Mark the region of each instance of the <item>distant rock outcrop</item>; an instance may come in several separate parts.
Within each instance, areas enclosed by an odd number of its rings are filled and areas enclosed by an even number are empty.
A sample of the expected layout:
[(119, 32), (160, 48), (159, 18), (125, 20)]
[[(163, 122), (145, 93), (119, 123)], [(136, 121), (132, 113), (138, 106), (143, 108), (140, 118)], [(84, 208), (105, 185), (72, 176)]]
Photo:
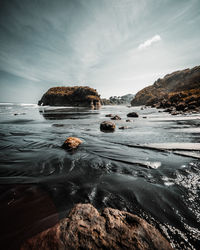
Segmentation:
[(134, 106), (144, 105), (151, 106), (155, 106), (159, 108), (168, 108), (185, 111), (194, 109), (200, 107), (200, 100), (199, 102), (200, 94), (200, 66), (193, 67), (195, 68), (177, 71), (167, 75), (162, 79), (158, 79), (154, 84), (145, 88), (138, 92), (133, 100), (132, 99), (131, 105)]
[(38, 105), (62, 106), (73, 106), (90, 107), (92, 108), (101, 106), (100, 100), (100, 96), (95, 89), (89, 87), (81, 86), (76, 86), (74, 87), (55, 87), (51, 88), (43, 95), (41, 99), (38, 103)]
[(132, 94), (125, 94), (127, 95), (119, 96), (112, 96), (108, 99), (101, 99), (102, 106), (103, 105), (123, 105), (130, 104), (132, 99), (134, 98), (134, 95)]
[(65, 249), (127, 249), (148, 250), (152, 249), (157, 250), (171, 250), (172, 248), (168, 242), (155, 228), (139, 217), (130, 213), (110, 208), (106, 208), (100, 213), (90, 204), (77, 204), (71, 211), (68, 217), (62, 220), (53, 227), (43, 232), (28, 240), (22, 245), (21, 250), (28, 250)]

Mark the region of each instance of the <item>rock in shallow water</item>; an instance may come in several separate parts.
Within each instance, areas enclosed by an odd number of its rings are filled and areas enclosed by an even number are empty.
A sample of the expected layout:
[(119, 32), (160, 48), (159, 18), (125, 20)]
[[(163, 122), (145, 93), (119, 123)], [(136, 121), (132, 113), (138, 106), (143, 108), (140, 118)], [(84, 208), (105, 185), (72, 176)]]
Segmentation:
[(130, 112), (132, 113), (128, 113), (127, 116), (128, 117), (139, 117), (139, 115), (135, 112)]
[(115, 123), (107, 121), (105, 121), (101, 123), (100, 126), (100, 130), (103, 132), (114, 132), (116, 127)]
[(155, 228), (139, 217), (130, 213), (110, 208), (106, 208), (100, 213), (90, 204), (77, 204), (71, 211), (68, 217), (62, 220), (53, 227), (39, 234), (28, 240), (21, 246), (21, 250), (32, 250), (60, 249), (154, 249), (165, 250), (172, 249), (168, 242)]
[(65, 141), (62, 146), (62, 148), (69, 150), (72, 150), (78, 148), (78, 147), (82, 142), (79, 138), (73, 137), (68, 137)]

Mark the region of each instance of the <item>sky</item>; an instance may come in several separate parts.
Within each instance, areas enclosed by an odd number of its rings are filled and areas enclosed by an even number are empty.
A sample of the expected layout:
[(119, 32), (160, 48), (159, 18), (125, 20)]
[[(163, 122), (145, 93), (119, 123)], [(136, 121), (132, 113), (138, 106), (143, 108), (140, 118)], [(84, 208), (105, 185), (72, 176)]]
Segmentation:
[(50, 87), (59, 86), (89, 86), (97, 89), (101, 97), (118, 96), (130, 93), (134, 94), (146, 86), (151, 85), (156, 80), (171, 72), (200, 65), (200, 0), (65, 0), (0, 0), (0, 102), (17, 102), (36, 103)]

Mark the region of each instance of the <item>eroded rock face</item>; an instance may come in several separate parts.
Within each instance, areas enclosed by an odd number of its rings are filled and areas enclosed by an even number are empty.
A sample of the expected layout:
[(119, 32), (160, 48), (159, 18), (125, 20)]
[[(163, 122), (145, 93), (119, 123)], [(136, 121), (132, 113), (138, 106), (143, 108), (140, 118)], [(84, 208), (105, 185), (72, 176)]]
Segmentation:
[(115, 123), (109, 121), (105, 121), (101, 123), (100, 126), (100, 130), (103, 132), (114, 132), (116, 127)]
[(38, 103), (38, 105), (62, 106), (80, 106), (85, 107), (98, 108), (101, 106), (100, 97), (98, 93), (95, 89), (89, 87), (81, 86), (76, 86), (74, 87), (55, 87), (51, 88), (43, 95), (41, 99)]
[(82, 142), (79, 138), (73, 137), (68, 137), (65, 141), (62, 146), (62, 148), (69, 150), (73, 150), (78, 148), (78, 147)]
[(43, 232), (28, 240), (22, 245), (21, 250), (65, 249), (137, 249), (152, 249), (167, 250), (172, 249), (168, 242), (155, 228), (139, 217), (129, 213), (110, 208), (106, 208), (100, 213), (90, 204), (77, 204), (71, 211), (68, 217), (57, 224), (53, 227)]
[(178, 104), (182, 104), (182, 106), (177, 108), (182, 110), (186, 107), (189, 109), (195, 109), (200, 107), (199, 103), (200, 95), (200, 66), (193, 67), (195, 68), (177, 71), (167, 75), (163, 78), (158, 80), (152, 85), (145, 88), (138, 92), (133, 100), (132, 99), (131, 105), (134, 106), (145, 105), (159, 108), (163, 108), (176, 107), (180, 105)]

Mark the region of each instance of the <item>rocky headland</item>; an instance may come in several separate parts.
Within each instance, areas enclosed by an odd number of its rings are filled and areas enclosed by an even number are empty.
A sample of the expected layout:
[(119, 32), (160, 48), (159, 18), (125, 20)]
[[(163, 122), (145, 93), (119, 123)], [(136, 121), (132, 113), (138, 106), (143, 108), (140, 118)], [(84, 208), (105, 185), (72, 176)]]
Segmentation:
[(177, 71), (166, 75), (164, 78), (156, 80), (154, 84), (143, 89), (137, 93), (135, 97), (131, 102), (131, 106), (138, 106), (143, 105), (160, 108), (166, 108), (169, 113), (176, 114), (183, 112), (196, 112), (200, 111), (200, 66), (193, 67), (195, 68)]
[(77, 204), (71, 211), (67, 217), (54, 226), (42, 232), (30, 239), (24, 242), (20, 250), (57, 249), (131, 249), (152, 249), (167, 250), (172, 249), (167, 240), (159, 233), (157, 229), (152, 226), (144, 220), (137, 216), (127, 212), (105, 207), (101, 213), (90, 204)]
[(100, 96), (96, 90), (92, 88), (85, 86), (77, 86), (73, 87), (55, 87), (51, 88), (43, 95), (41, 99), (38, 103), (38, 105), (45, 106), (43, 105), (58, 106), (72, 106), (89, 107), (93, 108), (102, 106), (101, 105), (100, 98)]

